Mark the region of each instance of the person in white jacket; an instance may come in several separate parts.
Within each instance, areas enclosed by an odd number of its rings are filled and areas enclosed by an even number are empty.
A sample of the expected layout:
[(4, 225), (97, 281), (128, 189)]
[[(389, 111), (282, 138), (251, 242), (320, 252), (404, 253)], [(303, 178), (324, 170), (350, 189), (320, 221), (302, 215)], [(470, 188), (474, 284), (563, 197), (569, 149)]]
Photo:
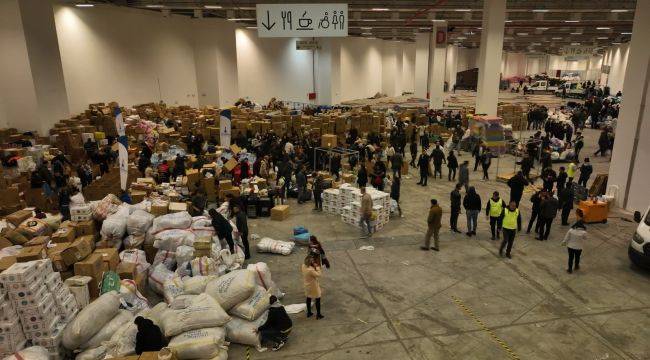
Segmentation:
[(568, 231), (565, 236), (561, 244), (567, 246), (568, 254), (568, 267), (567, 272), (572, 274), (574, 266), (574, 260), (575, 262), (575, 271), (580, 269), (579, 262), (580, 264), (580, 258), (584, 244), (587, 235), (586, 228), (582, 220), (578, 220)]

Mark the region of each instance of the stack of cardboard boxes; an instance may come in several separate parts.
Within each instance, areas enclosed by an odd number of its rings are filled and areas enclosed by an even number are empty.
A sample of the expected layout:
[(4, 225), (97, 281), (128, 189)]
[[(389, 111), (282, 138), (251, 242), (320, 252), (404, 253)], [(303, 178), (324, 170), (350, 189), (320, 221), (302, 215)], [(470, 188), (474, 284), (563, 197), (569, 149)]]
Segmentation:
[(4, 357), (9, 355), (24, 348), (27, 340), (23, 331), (19, 318), (12, 300), (8, 296), (6, 289), (0, 286), (0, 356)]
[(497, 116), (502, 118), (504, 125), (511, 125), (513, 131), (526, 130), (527, 124), (527, 114), (521, 106), (509, 104), (506, 104), (498, 106), (497, 111)]
[[(360, 190), (347, 183), (342, 185), (337, 189), (328, 189), (323, 192), (323, 210), (329, 214), (340, 215), (343, 222), (356, 226), (360, 226), (361, 212), (361, 195)], [(367, 193), (371, 196), (373, 203), (373, 211), (376, 216), (374, 223), (375, 229), (378, 230), (384, 227), (388, 223), (390, 215), (390, 198), (388, 193), (382, 192), (368, 186)]]

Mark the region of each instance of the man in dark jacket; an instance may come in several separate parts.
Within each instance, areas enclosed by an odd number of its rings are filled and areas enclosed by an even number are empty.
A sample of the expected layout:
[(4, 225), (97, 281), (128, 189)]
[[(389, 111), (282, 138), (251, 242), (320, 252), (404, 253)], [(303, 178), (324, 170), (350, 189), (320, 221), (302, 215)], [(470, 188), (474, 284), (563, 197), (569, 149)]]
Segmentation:
[(557, 176), (555, 172), (551, 167), (547, 167), (542, 171), (543, 189), (548, 192), (552, 191), (553, 189), (553, 184), (555, 183), (556, 179)]
[(411, 159), (410, 166), (415, 167), (416, 167), (417, 150), (417, 141), (415, 140), (415, 136), (414, 136), (410, 144), (410, 149)]
[(421, 154), (420, 154), (418, 162), (418, 166), (420, 170), (420, 181), (417, 183), (418, 185), (427, 186), (427, 182), (429, 171), (429, 157), (424, 149), (423, 150)]
[(564, 226), (569, 225), (568, 220), (570, 213), (573, 208), (574, 198), (575, 197), (573, 189), (573, 183), (569, 182), (566, 187), (562, 188), (561, 192), (559, 192), (559, 204), (562, 209), (561, 214), (562, 225)]
[(526, 180), (530, 179), (530, 172), (531, 170), (534, 166), (534, 161), (532, 157), (527, 155), (528, 156), (524, 156), (519, 164), (521, 165), (521, 170)]
[(431, 155), (433, 159), (434, 169), (434, 179), (436, 178), (436, 174), (438, 174), (440, 178), (442, 178), (442, 174), (441, 169), (443, 162), (446, 162), (444, 153), (440, 147), (439, 145), (436, 145)]
[(447, 157), (448, 177), (448, 181), (451, 181), (456, 179), (456, 173), (458, 166), (458, 161), (455, 155), (453, 150), (452, 149)]
[(398, 212), (400, 217), (402, 217), (402, 212), (401, 207), (399, 202), (401, 187), (401, 179), (399, 174), (396, 174), (393, 179), (391, 186), (390, 195), (391, 199), (395, 200), (397, 204), (397, 206)]
[(580, 169), (580, 175), (578, 180), (578, 184), (586, 188), (587, 187), (587, 183), (593, 171), (593, 168), (590, 162), (589, 158), (585, 158), (584, 163), (580, 166), (579, 171)]
[(231, 254), (235, 254), (234, 242), (232, 238), (232, 226), (224, 216), (219, 213), (214, 208), (209, 210), (209, 214), (212, 218), (211, 222), (214, 229), (219, 239), (224, 239), (227, 243), (229, 247)]
[(401, 169), (403, 161), (403, 156), (400, 152), (396, 152), (392, 157), (391, 160), (391, 167), (393, 175), (394, 178), (397, 175), (401, 176)]
[(467, 222), (468, 224), (468, 229), (467, 236), (476, 235), (476, 232), (478, 217), (482, 207), (481, 198), (476, 192), (475, 188), (473, 186), (469, 187), (465, 196), (463, 200), (463, 205), (466, 211)]
[(461, 196), (460, 189), (462, 188), (462, 184), (458, 183), (455, 187), (455, 189), (451, 192), (450, 197), (450, 205), (451, 209), (450, 218), (450, 222), (451, 230), (457, 233), (461, 233), (457, 227), (458, 217), (460, 213), (461, 207)]
[(177, 154), (174, 165), (173, 175), (174, 177), (181, 176), (185, 176), (186, 173), (185, 168), (185, 159), (181, 154)]
[(532, 204), (531, 211), (531, 216), (528, 225), (526, 234), (529, 234), (535, 221), (537, 220), (537, 223), (535, 227), (535, 233), (538, 233), (538, 230), (541, 223), (538, 218), (539, 216), (540, 206), (546, 195), (546, 193), (542, 191), (538, 191), (531, 196), (530, 200)]
[(507, 185), (511, 188), (510, 197), (510, 202), (514, 201), (518, 208), (520, 202), (523, 195), (524, 188), (529, 184), (522, 171), (518, 171), (513, 177), (508, 180)]
[(322, 175), (315, 172), (312, 174), (313, 182), (313, 192), (315, 207), (313, 210), (322, 211), (322, 193), (324, 189), (323, 179)]
[(365, 165), (366, 164), (362, 162), (359, 167), (359, 169), (357, 173), (357, 183), (359, 187), (359, 188), (366, 187), (368, 181), (367, 170)]
[(262, 345), (267, 344), (271, 344), (273, 352), (280, 349), (286, 342), (292, 328), (292, 321), (283, 306), (277, 302), (277, 297), (271, 295), (269, 300), (270, 306), (267, 319), (265, 323), (256, 330), (260, 336), (260, 342)]
[(296, 173), (296, 182), (298, 190), (298, 204), (301, 204), (305, 202), (306, 196), (307, 180), (304, 167), (302, 165)]
[(568, 178), (568, 174), (565, 170), (565, 166), (564, 168), (563, 166), (559, 168), (559, 172), (557, 175), (556, 180), (556, 184), (558, 196), (561, 193), (565, 186)]
[(244, 248), (245, 259), (250, 259), (250, 255), (248, 239), (248, 234), (249, 232), (247, 222), (247, 216), (246, 212), (241, 209), (242, 205), (236, 203), (233, 207), (233, 212), (235, 219), (236, 225), (238, 230), (241, 235), (241, 237)]
[(559, 201), (553, 196), (553, 192), (551, 191), (544, 201), (541, 202), (539, 215), (541, 222), (539, 229), (538, 236), (536, 239), (541, 241), (548, 240), (552, 223), (557, 213), (559, 206)]
[(167, 345), (167, 341), (163, 335), (161, 330), (158, 326), (154, 324), (152, 320), (139, 316), (134, 320), (138, 330), (136, 336), (135, 352), (139, 355), (145, 352), (157, 352)]

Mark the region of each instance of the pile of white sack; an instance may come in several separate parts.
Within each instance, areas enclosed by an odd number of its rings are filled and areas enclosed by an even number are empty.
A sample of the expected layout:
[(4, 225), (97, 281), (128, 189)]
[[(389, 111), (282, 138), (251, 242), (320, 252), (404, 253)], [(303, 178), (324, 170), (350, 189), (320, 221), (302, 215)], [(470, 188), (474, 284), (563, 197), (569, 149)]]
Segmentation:
[[(77, 360), (96, 360), (127, 356), (135, 354), (137, 327), (134, 323), (135, 317), (141, 316), (154, 322), (169, 341), (166, 351), (174, 353), (177, 359), (214, 359), (227, 360), (228, 343), (260, 347), (259, 335), (254, 331), (267, 320), (270, 296), (275, 294), (279, 299), (283, 295), (274, 282), (267, 264), (261, 262), (221, 275), (206, 275), (188, 276), (168, 282), (165, 288), (165, 300), (150, 309), (145, 299), (138, 304), (138, 299), (143, 297), (125, 279), (120, 294), (114, 291), (104, 294), (84, 308), (64, 330), (62, 342), (67, 349), (75, 351)], [(119, 306), (126, 303), (131, 304), (125, 309)]]

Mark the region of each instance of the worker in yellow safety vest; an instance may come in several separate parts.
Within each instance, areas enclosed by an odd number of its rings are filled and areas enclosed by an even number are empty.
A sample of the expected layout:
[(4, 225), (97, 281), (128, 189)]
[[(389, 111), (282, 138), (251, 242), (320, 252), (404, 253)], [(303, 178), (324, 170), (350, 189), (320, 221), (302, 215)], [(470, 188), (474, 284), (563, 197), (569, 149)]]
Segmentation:
[(491, 240), (495, 240), (495, 238), (499, 238), (502, 225), (502, 219), (503, 209), (506, 208), (506, 204), (499, 196), (499, 192), (495, 191), (492, 196), (487, 203), (485, 211), (486, 211), (486, 217), (490, 220), (491, 236)]
[(503, 230), (503, 239), (500, 248), (499, 253), (502, 257), (504, 248), (507, 244), (506, 253), (506, 257), (511, 258), (511, 251), (516, 233), (517, 231), (521, 231), (521, 219), (520, 212), (515, 202), (511, 201), (507, 207), (503, 209), (503, 216), (502, 224)]
[(568, 164), (567, 169), (567, 174), (568, 180), (567, 178), (567, 183), (571, 183), (572, 182), (574, 177), (577, 170), (577, 164), (576, 166), (577, 160), (574, 160)]

